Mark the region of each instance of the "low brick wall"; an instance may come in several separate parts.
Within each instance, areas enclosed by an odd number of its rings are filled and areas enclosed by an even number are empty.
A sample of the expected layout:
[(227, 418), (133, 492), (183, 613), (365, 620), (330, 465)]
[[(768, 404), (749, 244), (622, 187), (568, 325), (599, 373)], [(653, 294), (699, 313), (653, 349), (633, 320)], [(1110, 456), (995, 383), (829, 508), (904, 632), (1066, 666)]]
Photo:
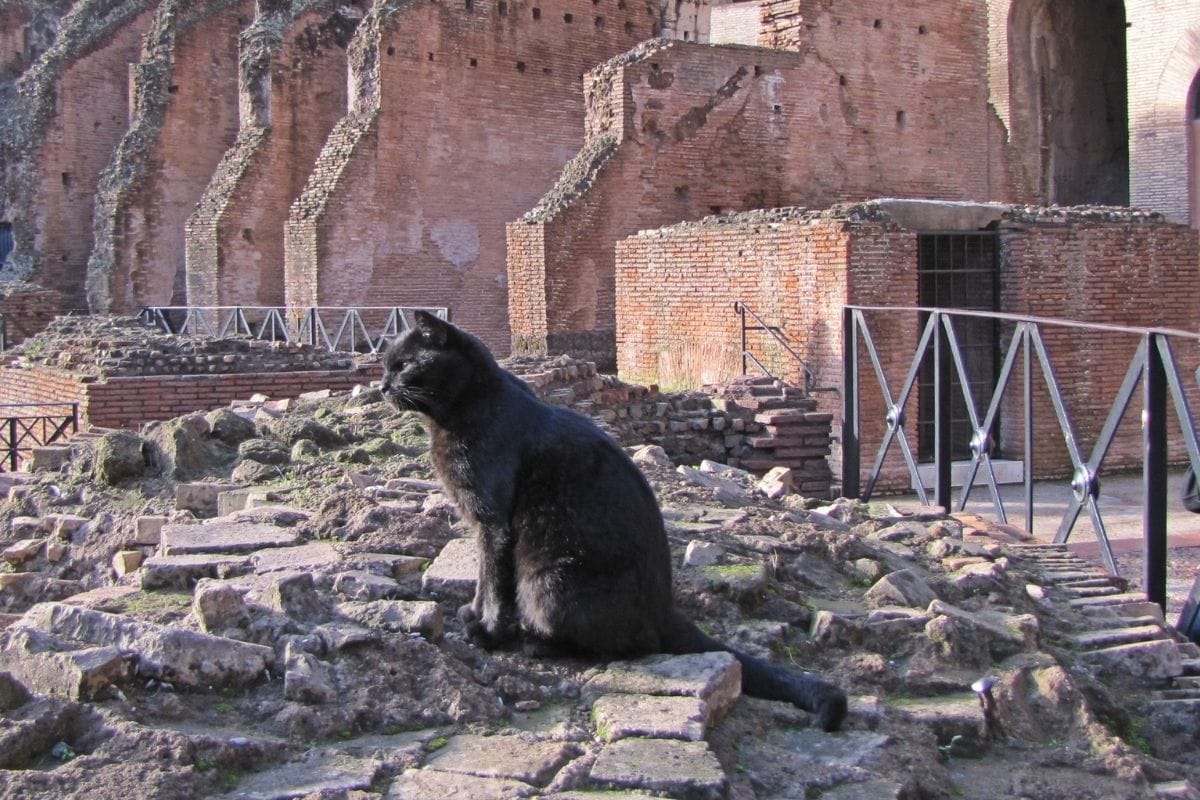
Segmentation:
[(80, 424), (99, 427), (136, 428), (146, 422), (168, 419), (188, 413), (218, 408), (258, 393), (277, 399), (296, 397), (305, 392), (321, 389), (344, 390), (381, 379), (381, 369), (377, 364), (348, 370), (205, 375), (168, 375), (133, 377), (96, 378), (44, 367), (26, 368), (8, 367), (0, 371), (0, 403), (80, 403)]

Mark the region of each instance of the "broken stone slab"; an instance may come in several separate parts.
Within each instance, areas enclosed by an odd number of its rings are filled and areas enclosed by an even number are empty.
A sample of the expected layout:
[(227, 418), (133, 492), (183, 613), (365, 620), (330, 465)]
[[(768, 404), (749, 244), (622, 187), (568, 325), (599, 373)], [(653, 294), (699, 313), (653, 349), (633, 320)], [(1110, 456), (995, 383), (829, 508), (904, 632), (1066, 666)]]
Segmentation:
[[(405, 771), (393, 783), (384, 800), (429, 800), (433, 798), (452, 798), (456, 800), (505, 800), (530, 796), (537, 790), (528, 784), (515, 780), (474, 776), (427, 769)], [(604, 800), (598, 797), (594, 800)]]
[(345, 602), (335, 605), (335, 612), (370, 629), (379, 629), (393, 633), (419, 634), (434, 644), (442, 639), (444, 630), (444, 617), (441, 607), (435, 602), (427, 601), (378, 600), (367, 602)]
[(326, 566), (336, 563), (342, 558), (336, 548), (328, 542), (314, 542), (298, 545), (269, 548), (252, 552), (249, 559), (256, 572), (260, 574), (279, 570), (294, 569), (303, 569)]
[(89, 523), (91, 519), (78, 515), (58, 513), (54, 514), (47, 514), (44, 518), (45, 529), (53, 535), (64, 540), (73, 540)]
[(695, 696), (631, 695), (611, 694), (598, 697), (592, 705), (592, 719), (595, 724), (598, 738), (609, 742), (631, 737), (662, 738), (696, 741), (704, 740), (709, 714), (707, 704)]
[(711, 565), (699, 568), (698, 575), (710, 590), (726, 595), (736, 601), (753, 600), (762, 596), (766, 590), (770, 579), (769, 569), (764, 562), (746, 564)]
[(287, 800), (291, 798), (332, 795), (369, 789), (379, 776), (382, 764), (379, 760), (323, 750), (312, 751), (301, 761), (287, 763), (266, 771), (243, 777), (235, 791), (222, 796), (231, 800)]
[(347, 555), (342, 559), (348, 568), (362, 570), (387, 575), (396, 578), (420, 572), (430, 564), (430, 559), (400, 554), (367, 552), (362, 552)]
[(144, 556), (140, 550), (123, 550), (115, 553), (112, 559), (112, 566), (117, 576), (121, 577), (134, 571), (140, 567)]
[(10, 526), (10, 532), (15, 536), (26, 538), (33, 538), (41, 535), (46, 532), (45, 522), (43, 518), (30, 516), (16, 516), (11, 519)]
[(354, 624), (335, 621), (318, 626), (312, 630), (312, 633), (319, 637), (326, 652), (338, 652), (346, 648), (378, 640), (378, 635), (367, 628)]
[(197, 482), (193, 483), (181, 483), (176, 486), (175, 506), (177, 510), (184, 510), (189, 511), (201, 518), (208, 518), (216, 516), (218, 512), (218, 497), (223, 492), (244, 488), (242, 484), (218, 482)]
[(422, 588), (423, 592), (435, 597), (455, 598), (464, 601), (470, 600), (474, 595), (479, 570), (478, 551), (474, 537), (464, 537), (449, 541), (422, 576)]
[(987, 723), (979, 697), (973, 693), (953, 693), (930, 697), (910, 697), (897, 702), (891, 707), (898, 713), (931, 729), (941, 746), (954, 748), (949, 753), (955, 756), (979, 756), (988, 738)]
[(709, 713), (706, 723), (710, 725), (723, 718), (741, 695), (741, 666), (732, 654), (725, 651), (674, 656), (653, 656), (635, 661), (609, 663), (607, 669), (590, 679), (583, 688), (584, 696), (591, 697), (612, 693), (623, 694), (679, 696), (690, 696), (698, 698), (706, 703)]
[(590, 778), (595, 784), (620, 789), (643, 789), (689, 800), (720, 800), (726, 796), (728, 789), (728, 780), (715, 756), (704, 742), (688, 742), (664, 739), (629, 738), (606, 745), (597, 758), (590, 772)]
[(200, 625), (201, 630), (207, 633), (216, 633), (232, 628), (236, 628), (248, 621), (250, 614), (243, 593), (227, 582), (205, 578), (198, 581), (193, 594), (192, 611)]
[(968, 633), (976, 641), (985, 642), (993, 658), (1003, 659), (1018, 653), (1037, 650), (1040, 630), (1040, 624), (1036, 616), (1029, 614), (1012, 615), (996, 611), (969, 612), (940, 600), (934, 600), (926, 610), (930, 615), (950, 617), (957, 623), (962, 633)]
[(261, 523), (244, 523), (222, 519), (191, 525), (168, 524), (162, 528), (160, 550), (163, 556), (209, 553), (248, 553), (266, 548), (291, 546), (299, 543), (299, 534), (295, 531)]
[(515, 780), (534, 786), (545, 787), (564, 766), (580, 754), (578, 746), (568, 742), (556, 741), (541, 741), (522, 735), (500, 736), (485, 736), (464, 734), (451, 738), (445, 747), (437, 751), (427, 760), (426, 769), (485, 777)]
[(721, 559), (725, 552), (723, 548), (716, 544), (699, 540), (693, 540), (688, 543), (685, 553), (684, 560), (684, 566), (709, 566), (717, 564)]
[(1118, 645), (1080, 653), (1079, 657), (1082, 662), (1101, 671), (1113, 671), (1128, 676), (1136, 676), (1149, 679), (1173, 678), (1183, 674), (1182, 663), (1176, 643), (1169, 639)]
[(926, 580), (912, 570), (905, 569), (896, 571), (882, 577), (869, 589), (864, 593), (863, 598), (871, 607), (878, 608), (886, 606), (904, 606), (923, 609), (938, 597)]
[(274, 661), (274, 652), (271, 648), (177, 628), (139, 621), (126, 616), (107, 613), (61, 603), (45, 603), (35, 606), (26, 613), (21, 623), (63, 638), (101, 647), (110, 646), (131, 651), (137, 655), (141, 672), (156, 675), (177, 684), (187, 686), (209, 686), (240, 685), (256, 680), (268, 671)]
[(73, 738), (76, 734), (81, 708), (74, 703), (51, 697), (35, 699), (19, 709), (5, 715), (4, 725), (0, 730), (0, 770), (25, 769), (42, 754), (49, 752), (55, 743)]
[(322, 617), (326, 614), (325, 604), (316, 588), (311, 572), (271, 574), (268, 586), (259, 593), (259, 601), (270, 610), (300, 620)]
[(338, 696), (336, 685), (330, 665), (319, 660), (311, 654), (297, 650), (290, 641), (285, 650), (284, 699), (314, 705), (330, 702)]
[(643, 445), (633, 448), (631, 458), (635, 464), (656, 466), (662, 468), (671, 469), (675, 466), (666, 452), (660, 445)]
[(110, 686), (123, 684), (131, 675), (133, 670), (132, 657), (116, 647), (108, 646), (70, 650), (67, 644), (41, 630), (24, 628), (18, 625), (9, 632), (4, 649), (0, 654), (0, 665), (17, 680), (38, 694), (58, 696), (76, 702), (102, 697)]
[(24, 464), (26, 471), (31, 472), (58, 471), (71, 461), (72, 453), (70, 446), (59, 445), (33, 446)]
[(352, 601), (370, 601), (397, 598), (402, 592), (402, 588), (395, 580), (363, 570), (349, 570), (332, 575), (332, 584), (335, 592)]
[(19, 540), (0, 551), (0, 558), (11, 564), (18, 565), (35, 557), (40, 553), (46, 541), (46, 538), (29, 538)]
[(249, 559), (244, 556), (213, 554), (197, 554), (195, 555), (163, 556), (154, 556), (144, 560), (140, 570), (140, 585), (143, 590), (151, 590), (165, 588), (189, 588), (201, 578), (221, 578), (240, 573), (249, 567)]

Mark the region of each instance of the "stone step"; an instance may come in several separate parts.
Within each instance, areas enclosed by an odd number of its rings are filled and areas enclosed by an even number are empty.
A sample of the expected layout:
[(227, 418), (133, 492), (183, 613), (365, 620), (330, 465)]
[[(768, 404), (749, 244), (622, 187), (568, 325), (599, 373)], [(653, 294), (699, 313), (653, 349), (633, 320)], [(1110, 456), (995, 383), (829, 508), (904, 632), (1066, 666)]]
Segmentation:
[(1183, 675), (1175, 679), (1174, 683), (1174, 687), (1178, 689), (1195, 689), (1200, 690), (1200, 676)]
[(1166, 638), (1166, 631), (1158, 625), (1145, 625), (1134, 627), (1093, 631), (1076, 635), (1072, 638), (1077, 647), (1085, 649), (1095, 649), (1107, 646), (1149, 641)]
[(196, 554), (192, 555), (164, 556), (151, 557), (142, 563), (139, 572), (142, 590), (149, 590), (163, 588), (189, 588), (201, 578), (221, 578), (244, 572), (249, 566), (249, 557), (241, 555), (213, 554)]
[(1133, 603), (1146, 603), (1146, 596), (1141, 593), (1116, 593), (1098, 596), (1079, 596), (1069, 600), (1069, 606), (1084, 609), (1090, 607), (1112, 605), (1112, 606)]
[(1113, 588), (1119, 591), (1123, 590), (1123, 585), (1115, 584), (1109, 577), (1094, 577), (1087, 578), (1076, 578), (1058, 581), (1046, 581), (1047, 585), (1065, 589)]
[(1182, 670), (1181, 675), (1186, 676), (1193, 676), (1200, 677), (1200, 659), (1191, 659), (1185, 658), (1181, 660), (1181, 666)]
[(1085, 586), (1081, 587), (1065, 586), (1055, 587), (1066, 594), (1071, 596), (1076, 599), (1091, 599), (1099, 597), (1118, 596), (1122, 593), (1120, 589), (1106, 582), (1103, 586)]
[(1156, 691), (1153, 695), (1155, 699), (1162, 700), (1200, 700), (1200, 688), (1176, 688)]
[(163, 556), (209, 553), (222, 553), (226, 554), (247, 553), (267, 548), (289, 546), (299, 544), (299, 535), (295, 530), (264, 523), (234, 521), (227, 518), (219, 518), (204, 523), (187, 525), (177, 524), (163, 525), (160, 536), (160, 551)]
[(1154, 626), (1165, 630), (1161, 616), (1145, 615), (1143, 616), (1117, 616), (1101, 617), (1094, 620), (1097, 624), (1091, 631), (1096, 632), (1110, 630), (1123, 630), (1147, 626)]
[[(1161, 608), (1157, 604), (1144, 600), (1137, 602), (1129, 602), (1083, 606), (1078, 608), (1087, 616), (1095, 620), (1100, 620), (1116, 618), (1131, 618), (1154, 617), (1159, 625), (1165, 625), (1165, 619)], [(1199, 651), (1196, 657), (1200, 657)]]
[(1200, 791), (1188, 781), (1184, 780), (1164, 782), (1153, 784), (1151, 788), (1157, 798), (1172, 798), (1180, 800), (1200, 800)]
[(1161, 679), (1174, 678), (1184, 673), (1182, 663), (1174, 642), (1166, 638), (1147, 641), (1121, 644), (1089, 650), (1080, 653), (1080, 659), (1104, 671), (1118, 672), (1124, 675), (1136, 675), (1140, 678), (1151, 679)]
[(1101, 576), (1094, 570), (1056, 570), (1045, 570), (1041, 576), (1042, 581), (1048, 584), (1053, 585), (1064, 583), (1073, 583), (1078, 581), (1109, 580), (1105, 577)]

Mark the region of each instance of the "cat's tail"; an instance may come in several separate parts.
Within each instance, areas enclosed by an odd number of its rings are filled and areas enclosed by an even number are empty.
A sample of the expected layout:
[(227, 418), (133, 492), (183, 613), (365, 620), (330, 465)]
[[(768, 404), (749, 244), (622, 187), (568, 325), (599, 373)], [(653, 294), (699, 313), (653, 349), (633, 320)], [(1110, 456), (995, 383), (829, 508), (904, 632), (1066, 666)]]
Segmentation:
[(825, 731), (837, 731), (848, 713), (847, 695), (838, 687), (812, 674), (776, 665), (738, 651), (713, 639), (702, 632), (694, 623), (675, 611), (673, 629), (664, 642), (664, 651), (675, 654), (722, 651), (731, 653), (740, 663), (742, 670), (742, 688), (744, 693), (759, 698), (789, 702), (816, 715), (818, 725)]

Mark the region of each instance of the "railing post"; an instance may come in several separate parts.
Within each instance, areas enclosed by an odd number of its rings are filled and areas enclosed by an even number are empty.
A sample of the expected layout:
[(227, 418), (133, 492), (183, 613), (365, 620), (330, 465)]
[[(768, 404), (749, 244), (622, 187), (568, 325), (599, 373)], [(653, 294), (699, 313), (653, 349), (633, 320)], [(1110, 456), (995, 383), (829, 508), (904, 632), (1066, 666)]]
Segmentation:
[(16, 417), (9, 417), (7, 421), (8, 423), (8, 453), (10, 465), (10, 471), (15, 472), (18, 470), (17, 431), (17, 423), (18, 421)]
[(1034, 533), (1034, 486), (1033, 482), (1034, 446), (1034, 424), (1032, 354), (1033, 346), (1029, 326), (1024, 326), (1020, 342), (1023, 347), (1023, 402), (1024, 424), (1024, 456), (1023, 471), (1026, 520), (1026, 530), (1030, 533)]
[(946, 317), (938, 312), (934, 312), (935, 404), (934, 427), (935, 473), (935, 503), (948, 511), (952, 505), (951, 491), (952, 463), (951, 411), (952, 405), (952, 392), (951, 375), (953, 364), (948, 337), (944, 328)]
[(747, 356), (748, 346), (746, 324), (746, 310), (744, 305), (739, 301), (735, 301), (735, 311), (739, 314), (740, 322), (740, 347), (742, 375), (744, 376), (748, 374)]
[(1167, 381), (1157, 334), (1147, 333), (1147, 358), (1143, 383), (1145, 404), (1142, 417), (1144, 450), (1144, 480), (1143, 521), (1145, 554), (1144, 563), (1144, 585), (1148, 599), (1166, 610), (1166, 594), (1168, 551), (1167, 546), (1167, 429), (1166, 423)]
[(857, 499), (860, 494), (860, 451), (857, 329), (853, 309), (847, 306), (843, 308), (842, 337), (843, 347), (842, 413), (841, 436), (841, 472), (843, 496)]

